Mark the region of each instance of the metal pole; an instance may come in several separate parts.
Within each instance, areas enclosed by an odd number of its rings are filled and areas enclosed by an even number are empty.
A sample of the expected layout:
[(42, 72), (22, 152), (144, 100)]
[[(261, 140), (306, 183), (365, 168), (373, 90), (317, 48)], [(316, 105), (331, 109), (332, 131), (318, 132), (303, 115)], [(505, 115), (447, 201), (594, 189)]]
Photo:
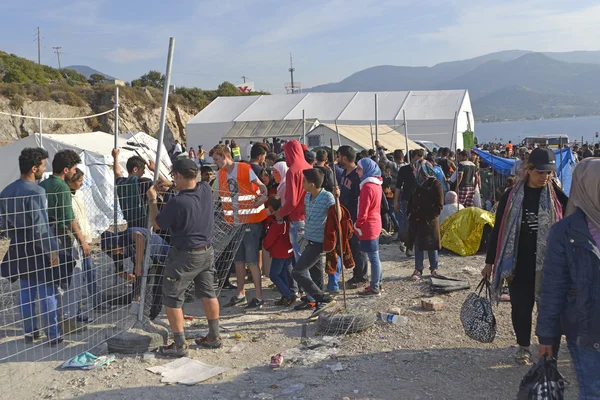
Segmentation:
[(43, 149), (43, 142), (42, 125), (42, 114), (43, 113), (39, 112), (39, 122), (38, 120), (39, 128), (40, 141), (40, 145)]
[[(342, 244), (343, 242), (340, 218), (342, 214), (341, 211), (341, 207), (339, 199), (339, 196), (335, 195), (335, 199), (336, 213), (338, 217), (337, 230), (339, 234), (337, 235), (338, 239), (339, 249), (339, 256), (341, 260), (342, 264), (342, 269), (341, 273), (342, 279), (342, 288), (343, 294), (344, 308), (348, 307), (347, 306), (346, 299), (345, 275), (344, 271), (343, 258), (343, 248)], [(333, 161), (335, 159), (333, 149), (333, 140), (334, 139), (330, 138), (331, 156)], [(333, 169), (334, 189), (338, 187), (337, 179), (336, 178), (335, 169)], [(335, 193), (338, 191), (334, 190), (333, 192)], [(336, 269), (337, 267), (337, 259), (336, 261)]]
[[(114, 108), (114, 148), (118, 150), (119, 116), (119, 87), (117, 86), (115, 87)], [(116, 181), (117, 177), (115, 175), (114, 188), (114, 212), (113, 227), (115, 235), (119, 234), (118, 233), (118, 197)]]
[(341, 147), (342, 143), (341, 145), (341, 138), (339, 132), (337, 121), (335, 121), (335, 126), (338, 139), (338, 148)]
[(375, 93), (375, 141), (378, 142), (378, 119), (378, 95), (379, 94)]
[[(153, 179), (153, 184), (156, 185), (158, 181), (158, 177), (160, 172), (162, 145), (164, 137), (165, 125), (168, 102), (174, 46), (175, 40), (171, 36), (169, 43), (168, 57), (167, 61), (162, 104), (160, 119), (160, 126), (155, 162), (156, 168)], [(151, 237), (153, 230), (153, 224), (149, 214), (148, 220), (145, 251), (140, 296), (140, 305), (138, 311), (138, 321), (143, 323), (145, 298), (147, 284), (147, 280), (150, 260), (150, 251)]]
[(40, 33), (40, 29), (38, 26), (37, 30), (37, 34), (38, 50), (38, 64), (41, 64), (41, 42)]
[(410, 163), (410, 156), (409, 151), (410, 153), (409, 146), (408, 137), (407, 122), (406, 117), (405, 110), (403, 110), (403, 117), (404, 129), (406, 148), (406, 156)]
[(303, 144), (306, 144), (306, 123), (305, 114), (305, 110), (302, 110), (303, 129)]
[[(452, 142), (454, 142), (455, 146), (455, 154), (457, 150), (458, 135), (457, 128), (457, 117), (458, 113), (456, 110), (454, 119), (453, 130), (451, 140), (450, 149), (452, 145)], [(456, 141), (455, 138), (455, 133), (456, 135)]]
[(372, 148), (375, 149), (375, 144), (373, 134), (373, 128), (371, 123), (369, 124), (370, 126), (370, 132), (372, 144)]
[(492, 168), (491, 175), (491, 181), (492, 193), (492, 197), (493, 201), (496, 201), (495, 182), (494, 160), (494, 158), (495, 156), (490, 152), (491, 158), (491, 170)]
[(558, 172), (558, 178), (562, 185), (561, 175), (562, 177), (563, 159), (563, 152), (562, 137), (559, 137), (559, 152), (560, 162)]

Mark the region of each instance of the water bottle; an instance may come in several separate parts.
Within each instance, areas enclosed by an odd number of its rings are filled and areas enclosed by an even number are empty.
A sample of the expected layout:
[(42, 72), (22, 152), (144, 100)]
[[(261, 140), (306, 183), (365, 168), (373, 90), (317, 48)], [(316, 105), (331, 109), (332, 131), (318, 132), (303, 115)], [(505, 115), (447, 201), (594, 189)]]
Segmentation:
[(404, 326), (408, 324), (408, 318), (404, 316), (402, 316), (395, 314), (386, 313), (378, 312), (377, 317), (383, 321), (393, 324)]
[(380, 320), (393, 324), (397, 324), (399, 321), (399, 315), (386, 313), (378, 312), (377, 315)]

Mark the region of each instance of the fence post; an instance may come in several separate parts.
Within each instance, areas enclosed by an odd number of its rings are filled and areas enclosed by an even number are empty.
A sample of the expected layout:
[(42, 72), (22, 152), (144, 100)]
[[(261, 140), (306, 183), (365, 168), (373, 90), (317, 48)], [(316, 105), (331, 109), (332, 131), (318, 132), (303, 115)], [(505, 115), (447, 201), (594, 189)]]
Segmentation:
[[(155, 162), (156, 168), (154, 173), (153, 184), (156, 185), (158, 181), (158, 177), (160, 173), (162, 146), (164, 135), (169, 93), (174, 46), (175, 41), (173, 37), (170, 37), (169, 46), (167, 62), (163, 95), (163, 99), (160, 118), (160, 126)], [(138, 311), (138, 321), (143, 323), (145, 301), (150, 258), (150, 252), (151, 240), (153, 229), (153, 225), (150, 214), (148, 220), (145, 250), (140, 295), (140, 305)]]
[[(117, 149), (118, 147), (119, 120), (119, 89), (117, 85), (115, 88), (114, 113), (115, 111), (114, 122), (114, 148)], [(114, 216), (113, 225), (115, 235), (119, 234), (118, 233), (118, 197), (116, 181), (117, 177), (115, 175), (114, 180)]]

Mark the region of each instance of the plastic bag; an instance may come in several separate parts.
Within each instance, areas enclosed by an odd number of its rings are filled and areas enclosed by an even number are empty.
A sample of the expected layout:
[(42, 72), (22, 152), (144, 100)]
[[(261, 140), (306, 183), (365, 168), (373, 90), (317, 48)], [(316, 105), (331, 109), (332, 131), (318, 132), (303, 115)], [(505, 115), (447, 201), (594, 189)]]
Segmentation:
[(517, 400), (564, 400), (564, 380), (557, 368), (557, 363), (555, 359), (548, 360), (544, 356), (532, 367), (522, 379), (517, 397)]
[[(490, 283), (484, 277), (477, 287), (475, 292), (468, 295), (461, 308), (460, 319), (466, 334), (473, 339), (483, 343), (491, 343), (495, 338), (497, 329), (496, 324), (496, 320), (492, 308)], [(481, 296), (482, 292), (485, 287), (485, 297)]]

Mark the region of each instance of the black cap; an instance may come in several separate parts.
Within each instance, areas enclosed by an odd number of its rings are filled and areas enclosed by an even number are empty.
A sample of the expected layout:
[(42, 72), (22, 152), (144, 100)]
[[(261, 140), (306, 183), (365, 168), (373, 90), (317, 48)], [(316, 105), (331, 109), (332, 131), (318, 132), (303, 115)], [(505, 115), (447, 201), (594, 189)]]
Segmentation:
[(551, 149), (545, 148), (535, 148), (530, 154), (528, 161), (529, 163), (533, 164), (535, 169), (539, 171), (550, 171), (557, 172), (556, 158), (554, 153)]
[(198, 167), (196, 163), (192, 160), (191, 159), (181, 158), (183, 159), (178, 159), (173, 163), (172, 170), (173, 173), (177, 172), (180, 173), (184, 173), (188, 171), (198, 172)]
[(315, 154), (311, 151), (305, 150), (304, 153), (304, 157), (306, 162), (309, 163), (315, 162)]

